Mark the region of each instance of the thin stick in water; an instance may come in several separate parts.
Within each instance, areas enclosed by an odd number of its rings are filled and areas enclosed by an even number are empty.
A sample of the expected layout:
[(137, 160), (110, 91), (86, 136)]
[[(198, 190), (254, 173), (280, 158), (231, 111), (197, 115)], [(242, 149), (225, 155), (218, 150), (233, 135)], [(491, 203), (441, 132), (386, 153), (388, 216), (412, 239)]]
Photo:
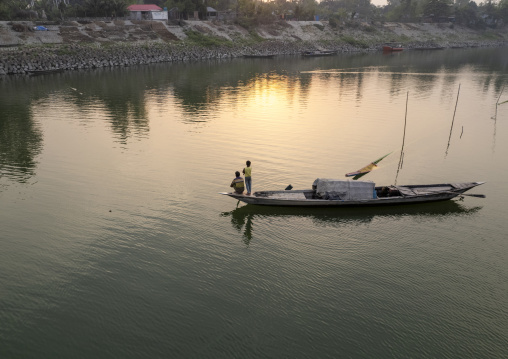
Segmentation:
[(445, 158), (446, 158), (450, 144), (451, 138), (454, 122), (457, 107), (460, 91), (460, 83), (459, 85), (456, 102), (454, 113), (452, 121), (451, 126), (448, 143), (447, 146), (445, 154)]
[(496, 102), (495, 114), (494, 119), (495, 123), (497, 120), (497, 109), (499, 105), (499, 101), (502, 94), (504, 90), (504, 86), (503, 86)]
[(404, 150), (405, 138), (407, 122), (407, 114), (408, 104), (408, 100), (409, 90), (407, 93), (406, 104), (405, 119), (404, 128), (402, 145), (401, 150), (401, 155), (400, 155), (398, 167), (395, 180), (395, 185), (397, 184), (397, 180), (399, 172), (402, 167), (404, 154)]
[(504, 90), (504, 86), (503, 86), (497, 100), (496, 105), (497, 106), (499, 102), (501, 96)]
[[(493, 152), (495, 151), (496, 143), (496, 134), (497, 118), (497, 114), (499, 103), (500, 98), (504, 90), (504, 87), (506, 86), (503, 86), (498, 97), (497, 102), (496, 100), (495, 114), (493, 118), (494, 122), (493, 144), (492, 148)], [(508, 101), (505, 101), (500, 104), (502, 104), (508, 102)]]

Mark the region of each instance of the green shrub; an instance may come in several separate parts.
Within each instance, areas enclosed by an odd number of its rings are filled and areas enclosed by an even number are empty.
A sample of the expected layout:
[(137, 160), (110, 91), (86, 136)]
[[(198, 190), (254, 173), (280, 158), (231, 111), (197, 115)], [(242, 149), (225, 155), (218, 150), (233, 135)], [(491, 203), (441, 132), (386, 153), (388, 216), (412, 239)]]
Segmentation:
[(253, 31), (257, 23), (256, 19), (252, 17), (247, 17), (241, 16), (236, 19), (236, 24), (244, 28), (250, 32)]
[(377, 30), (374, 26), (367, 25), (363, 27), (363, 31), (370, 33), (374, 33), (378, 31)]
[(70, 47), (63, 45), (65, 46), (58, 47), (56, 51), (56, 54), (60, 56), (67, 55), (72, 55), (76, 53), (77, 52), (73, 49), (69, 48)]
[(337, 17), (331, 16), (329, 20), (329, 25), (333, 28), (335, 29), (336, 28), (339, 26), (339, 21)]
[(357, 21), (353, 20), (349, 20), (345, 22), (346, 27), (354, 29), (357, 29), (361, 27), (361, 23)]
[(355, 38), (348, 36), (343, 36), (342, 35), (341, 40), (353, 46), (363, 48), (367, 48), (368, 46), (368, 44), (363, 41), (355, 39)]
[(341, 27), (344, 18), (344, 14), (340, 12), (334, 14), (332, 14), (329, 19), (329, 25), (333, 28), (335, 29)]
[(228, 46), (232, 46), (232, 43), (226, 39), (211, 35), (205, 35), (199, 32), (194, 31), (190, 30), (186, 31), (187, 41), (188, 41), (197, 45), (206, 47), (223, 46), (223, 45)]
[(320, 24), (313, 24), (315, 27), (322, 31), (324, 31), (324, 26)]

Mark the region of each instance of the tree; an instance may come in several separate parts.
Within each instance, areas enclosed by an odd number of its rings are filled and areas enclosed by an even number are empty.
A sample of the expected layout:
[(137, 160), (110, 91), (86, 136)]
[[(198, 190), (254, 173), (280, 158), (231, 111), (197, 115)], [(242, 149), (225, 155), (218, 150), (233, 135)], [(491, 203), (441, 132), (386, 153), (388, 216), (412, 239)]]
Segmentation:
[(389, 4), (385, 8), (386, 15), (388, 20), (395, 21), (406, 21), (408, 22), (415, 21), (424, 13), (422, 0), (389, 0)]
[(452, 6), (451, 0), (427, 0), (424, 4), (423, 8), (424, 12), (425, 15), (432, 16), (430, 15), (435, 16), (446, 17), (450, 15), (451, 11), (451, 4)]
[(480, 18), (478, 12), (478, 7), (475, 1), (463, 1), (463, 2), (456, 4), (455, 11), (455, 23), (474, 28), (479, 28), (484, 27), (483, 19)]
[(355, 17), (356, 13), (357, 15), (363, 18), (367, 18), (372, 14), (373, 10), (373, 6), (370, 0), (328, 0), (320, 3), (320, 8), (323, 9), (323, 8), (327, 9), (330, 14), (342, 14), (347, 13), (351, 17)]
[(501, 0), (498, 5), (499, 11), (499, 15), (502, 20), (506, 23), (508, 23), (508, 0)]
[(125, 14), (127, 6), (126, 2), (123, 0), (85, 0), (83, 7), (86, 16), (97, 17), (122, 16)]
[(29, 18), (33, 16), (32, 9), (32, 0), (0, 0), (0, 19), (10, 20), (17, 19), (22, 19)]
[(121, 17), (125, 15), (127, 12), (127, 3), (123, 0), (110, 0), (111, 4), (110, 6), (111, 14), (115, 16)]
[(301, 14), (302, 20), (313, 20), (316, 13), (317, 5), (317, 4), (315, 0), (300, 0), (299, 4), (301, 9)]

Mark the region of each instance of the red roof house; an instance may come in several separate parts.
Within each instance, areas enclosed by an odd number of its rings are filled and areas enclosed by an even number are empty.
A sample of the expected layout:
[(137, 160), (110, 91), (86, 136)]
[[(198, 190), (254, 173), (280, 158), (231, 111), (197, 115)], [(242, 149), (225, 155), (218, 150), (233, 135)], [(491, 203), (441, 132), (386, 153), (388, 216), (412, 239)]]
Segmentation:
[(152, 4), (135, 4), (127, 7), (127, 10), (132, 11), (139, 11), (143, 12), (154, 11), (162, 11), (162, 7), (161, 9), (159, 6)]
[(135, 4), (127, 7), (127, 9), (130, 13), (130, 19), (137, 20), (167, 20), (167, 11), (163, 11), (163, 9), (156, 5), (152, 4)]

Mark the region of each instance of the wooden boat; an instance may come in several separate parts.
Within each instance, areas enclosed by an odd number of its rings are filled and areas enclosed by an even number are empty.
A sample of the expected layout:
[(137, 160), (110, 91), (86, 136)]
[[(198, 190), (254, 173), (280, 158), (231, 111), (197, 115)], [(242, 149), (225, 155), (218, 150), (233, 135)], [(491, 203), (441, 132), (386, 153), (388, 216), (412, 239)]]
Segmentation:
[(42, 75), (46, 74), (59, 73), (64, 71), (64, 69), (58, 68), (54, 68), (56, 69), (40, 70), (30, 70), (26, 72), (31, 76)]
[(248, 58), (274, 58), (275, 55), (273, 54), (244, 54), (243, 57)]
[[(249, 204), (272, 206), (315, 207), (345, 207), (378, 206), (414, 204), (449, 200), (455, 197), (463, 195), (467, 191), (486, 182), (476, 182), (422, 185), (386, 186), (377, 186), (372, 182), (317, 179), (313, 184), (312, 189), (302, 190), (264, 191), (255, 192), (251, 195), (231, 193), (219, 193)], [(470, 196), (484, 198), (484, 195), (466, 194)]]
[(302, 56), (309, 57), (325, 56), (329, 56), (337, 54), (337, 51), (335, 50), (316, 50), (312, 51), (306, 51), (302, 53)]
[(421, 51), (438, 50), (444, 50), (444, 47), (417, 47), (419, 48), (414, 48), (413, 50), (417, 51)]
[(394, 52), (403, 51), (403, 49), (400, 45), (396, 46), (390, 45), (384, 45), (382, 49), (383, 49), (383, 52)]

